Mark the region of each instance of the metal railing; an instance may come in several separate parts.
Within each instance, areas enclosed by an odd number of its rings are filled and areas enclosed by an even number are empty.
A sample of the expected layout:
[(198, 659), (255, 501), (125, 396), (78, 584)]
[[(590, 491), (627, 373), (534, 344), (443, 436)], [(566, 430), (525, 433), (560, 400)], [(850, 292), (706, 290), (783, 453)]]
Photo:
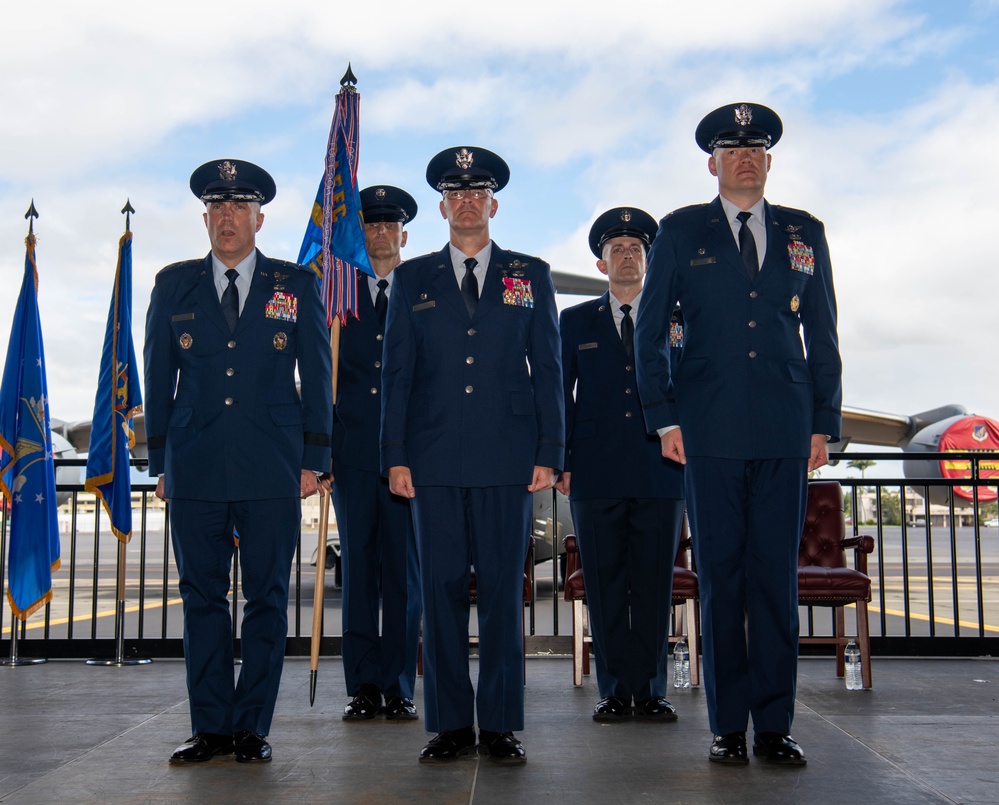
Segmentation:
[[(947, 453), (948, 460), (969, 460), (973, 478), (965, 480), (894, 478), (840, 478), (852, 519), (847, 532), (873, 535), (876, 547), (868, 562), (872, 580), (871, 643), (874, 654), (975, 656), (999, 654), (999, 528), (985, 527), (984, 491), (995, 492), (997, 479), (979, 479), (978, 463), (997, 459), (993, 453)], [(148, 484), (134, 484), (133, 538), (121, 551), (98, 501), (79, 484), (59, 484), (62, 568), (54, 574), (52, 601), (25, 622), (14, 621), (6, 601), (0, 609), (0, 657), (9, 650), (12, 624), (16, 628), (21, 656), (67, 657), (112, 656), (123, 650), (125, 657), (181, 657), (183, 621), (166, 509)], [(560, 569), (561, 538), (573, 531), (568, 502), (555, 492), (535, 497), (535, 550), (534, 595), (525, 612), (528, 652), (534, 654), (571, 654), (571, 606), (562, 600)], [(311, 563), (317, 539), (313, 524), (305, 521), (293, 564), (287, 653), (294, 655), (309, 654), (315, 570)], [(326, 573), (322, 654), (340, 653), (340, 591)], [(833, 626), (830, 610), (802, 608), (801, 635), (830, 635)], [(843, 461), (864, 460), (896, 464), (913, 454), (887, 453), (851, 453), (832, 456)], [(8, 512), (0, 510), (0, 574), (6, 591)], [(238, 561), (234, 561), (232, 618), (237, 631), (242, 613), (238, 589)], [(956, 487), (971, 488), (971, 501), (955, 497)], [(824, 647), (806, 646), (802, 652), (826, 653)], [(919, 454), (919, 459), (938, 460), (945, 454)], [(83, 464), (82, 460), (57, 461), (61, 465)]]

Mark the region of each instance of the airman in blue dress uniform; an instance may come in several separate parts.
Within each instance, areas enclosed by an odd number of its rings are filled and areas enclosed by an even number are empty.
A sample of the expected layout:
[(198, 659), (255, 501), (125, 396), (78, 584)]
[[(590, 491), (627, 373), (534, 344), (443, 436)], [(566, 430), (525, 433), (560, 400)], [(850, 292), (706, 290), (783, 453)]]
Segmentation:
[[(508, 182), (509, 170), (502, 158), (482, 148), (468, 146), (444, 150), (428, 164), (427, 181), (443, 195), (439, 211), (449, 222), (450, 242), (439, 252), (405, 262), (397, 268), (388, 314), (383, 355), (381, 461), (393, 492), (411, 499), (420, 561), (424, 614), (424, 715), (427, 731), (437, 734), (421, 752), (420, 762), (448, 762), (476, 751), (476, 720), (479, 752), (497, 763), (523, 764), (527, 755), (513, 732), (524, 728), (523, 573), (531, 532), (532, 492), (550, 488), (563, 456), (564, 427), (558, 322), (549, 265), (537, 258), (499, 248), (489, 237), (489, 222), (498, 209), (494, 194)], [(477, 692), (469, 679), (470, 565), (475, 564), (480, 647)]]
[(418, 563), (409, 500), (391, 493), (379, 465), (382, 348), (387, 307), (400, 254), (408, 235), (405, 227), (417, 214), (417, 202), (404, 190), (388, 185), (376, 185), (360, 190), (367, 251), (375, 276), (358, 273), (358, 317), (341, 330), (337, 393), (334, 409), (333, 440), (333, 498), (340, 540), (343, 584), (342, 655), (347, 692), (352, 698), (344, 712), (344, 721), (368, 721), (380, 713), (389, 719), (414, 720), (418, 715), (413, 701), (421, 612)]
[[(697, 128), (696, 141), (709, 154), (708, 169), (718, 180), (719, 196), (710, 203), (680, 209), (662, 219), (649, 259), (649, 274), (636, 328), (638, 383), (648, 428), (661, 434), (664, 455), (685, 464), (686, 493), (698, 573), (702, 619), (705, 689), (710, 726), (715, 736), (708, 755), (711, 761), (741, 765), (748, 762), (745, 733), (751, 716), (754, 728), (754, 754), (769, 762), (803, 766), (805, 754), (790, 735), (794, 708), (798, 643), (797, 556), (805, 508), (807, 473), (827, 463), (827, 441), (839, 437), (841, 418), (841, 366), (836, 325), (836, 305), (828, 247), (822, 223), (804, 211), (772, 205), (763, 198), (773, 147), (784, 130), (778, 115), (763, 105), (743, 103), (724, 106), (707, 115)], [(685, 317), (684, 351), (674, 372), (667, 357), (670, 314), (678, 300)]]
[[(302, 499), (318, 490), (318, 475), (330, 470), (331, 362), (326, 316), (315, 275), (295, 264), (266, 258), (254, 245), (265, 215), (259, 209), (276, 195), (274, 180), (257, 165), (233, 159), (208, 162), (192, 173), (191, 189), (206, 205), (204, 217), (212, 247), (208, 257), (169, 265), (157, 274), (147, 314), (145, 344), (145, 416), (151, 477), (159, 476), (156, 495), (169, 500), (170, 523), (184, 609), (184, 642), (193, 737), (173, 754), (171, 762), (196, 762), (235, 752), (237, 762), (268, 761), (271, 757), (268, 735), (284, 662), (290, 570), (300, 528)], [(242, 667), (234, 685), (232, 620), (227, 600), (236, 529), (238, 535), (244, 605), (241, 636)]]
[(676, 711), (666, 698), (666, 669), (674, 560), (678, 546), (684, 507), (682, 466), (662, 456), (659, 438), (646, 432), (634, 371), (634, 311), (639, 310), (646, 270), (646, 254), (656, 234), (656, 220), (636, 207), (616, 207), (599, 216), (590, 229), (589, 242), (600, 271), (608, 277), (609, 290), (600, 297), (563, 310), (560, 318), (567, 438), (563, 471), (555, 486), (569, 498), (582, 564), (600, 696), (592, 718), (598, 721), (619, 721), (634, 716), (662, 721), (676, 720)]

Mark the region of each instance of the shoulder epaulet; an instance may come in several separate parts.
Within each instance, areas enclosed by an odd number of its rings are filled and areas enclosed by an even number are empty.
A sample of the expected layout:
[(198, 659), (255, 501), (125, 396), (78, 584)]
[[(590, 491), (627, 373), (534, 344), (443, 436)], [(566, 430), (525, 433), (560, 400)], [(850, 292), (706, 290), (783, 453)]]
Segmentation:
[(272, 258), (268, 258), (269, 262), (275, 270), (294, 271), (298, 270), (305, 271), (309, 273), (315, 274), (314, 270), (306, 266), (304, 266), (295, 262), (281, 259)]
[(195, 269), (201, 269), (204, 265), (204, 258), (200, 258), (181, 261), (170, 264), (161, 269), (160, 273), (180, 271)]
[(788, 207), (781, 205), (773, 205), (775, 209), (779, 209), (782, 213), (794, 215), (808, 219), (817, 222), (821, 222), (814, 215), (807, 211), (795, 208)]
[(666, 214), (665, 219), (677, 214), (703, 209), (709, 205), (706, 203), (700, 203), (678, 208)]

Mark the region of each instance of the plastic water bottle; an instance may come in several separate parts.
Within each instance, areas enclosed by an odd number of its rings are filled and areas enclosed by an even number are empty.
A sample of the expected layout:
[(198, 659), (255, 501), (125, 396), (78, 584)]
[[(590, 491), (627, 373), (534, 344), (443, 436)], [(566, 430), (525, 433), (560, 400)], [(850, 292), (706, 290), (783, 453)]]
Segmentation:
[(846, 686), (848, 690), (863, 690), (861, 654), (859, 648), (854, 640), (850, 640), (845, 649), (845, 676)]
[(676, 688), (690, 688), (690, 665), (689, 650), (686, 636), (681, 636), (674, 648), (673, 655), (673, 686)]

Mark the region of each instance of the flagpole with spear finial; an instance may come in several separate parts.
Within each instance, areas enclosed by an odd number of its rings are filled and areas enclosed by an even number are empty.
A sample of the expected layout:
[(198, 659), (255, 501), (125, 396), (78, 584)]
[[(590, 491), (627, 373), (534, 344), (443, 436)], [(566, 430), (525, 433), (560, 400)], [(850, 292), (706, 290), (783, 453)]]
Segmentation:
[[(360, 203), (356, 186), (358, 97), (356, 87), (357, 79), (349, 65), (341, 80), (327, 149), (325, 170), (298, 262), (321, 271), (322, 294), (327, 311), (332, 359), (332, 399), (336, 401), (340, 332), (348, 313), (357, 314), (357, 288), (356, 271), (360, 269), (372, 274), (360, 222)], [(310, 666), (310, 706), (314, 705), (316, 691), (324, 609), (324, 591), (330, 500), (330, 493), (321, 489), (319, 534), (316, 556), (316, 580), (314, 592)], [(315, 240), (319, 233), (316, 217), (321, 217), (321, 247), (317, 252)]]
[[(114, 666), (119, 667), (152, 663), (152, 658), (144, 657), (125, 658), (124, 643), (126, 597), (126, 550), (127, 538), (123, 538), (116, 532), (118, 539), (115, 622), (115, 652), (113, 658), (93, 658), (86, 661), (86, 665), (99, 666)], [(130, 309), (131, 301), (131, 241), (130, 216), (136, 212), (127, 197), (126, 203), (120, 212), (126, 217), (125, 232), (119, 243), (119, 260), (116, 275), (116, 291), (112, 298), (112, 306), (122, 283), (127, 282), (128, 292), (126, 303)], [(127, 263), (123, 257), (126, 243), (129, 249)], [(116, 360), (117, 350), (111, 349), (111, 361)], [(91, 480), (89, 476), (85, 487), (90, 489)], [(120, 337), (129, 337), (124, 333), (120, 333)], [(127, 277), (121, 276), (122, 272), (127, 272)], [(118, 423), (114, 422), (111, 427), (117, 427)], [(130, 425), (126, 430), (131, 433)], [(126, 424), (131, 420), (126, 417)], [(127, 537), (132, 536), (129, 530)], [(95, 415), (94, 423), (98, 422)], [(112, 516), (112, 529), (114, 524)]]

